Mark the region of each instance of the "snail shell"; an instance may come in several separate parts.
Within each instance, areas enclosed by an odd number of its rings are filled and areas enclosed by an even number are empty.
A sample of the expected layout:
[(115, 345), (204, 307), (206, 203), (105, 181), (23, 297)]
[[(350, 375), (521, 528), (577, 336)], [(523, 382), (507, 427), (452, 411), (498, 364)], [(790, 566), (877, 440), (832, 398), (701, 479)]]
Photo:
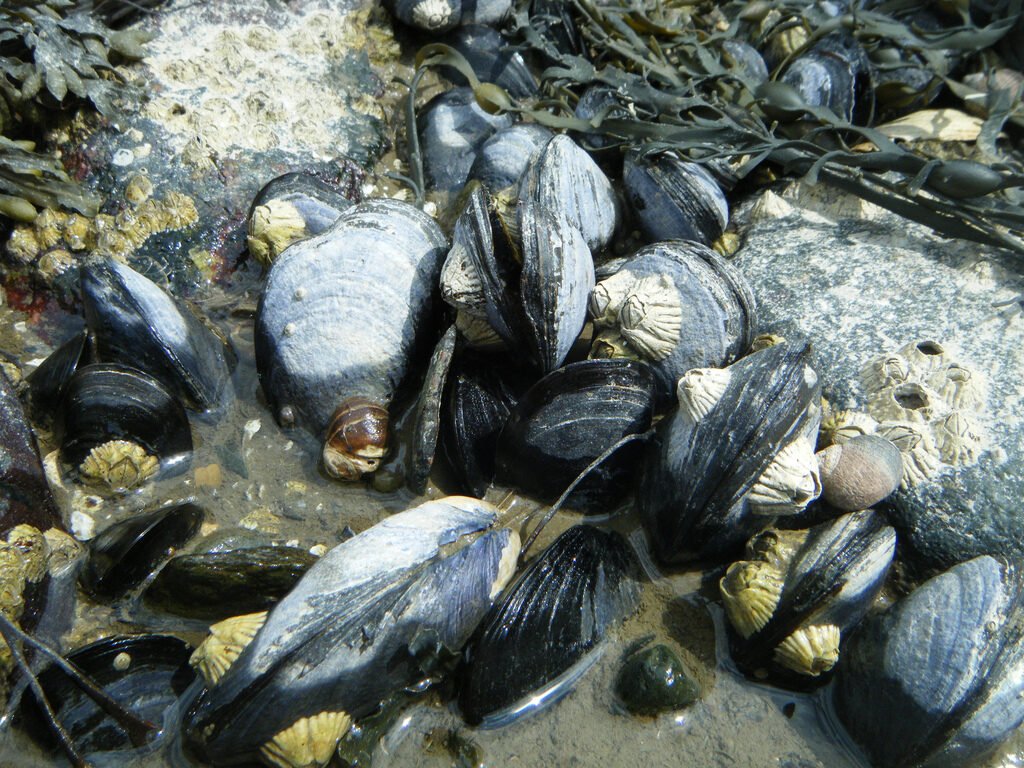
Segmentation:
[(886, 498), (898, 488), (903, 474), (903, 463), (900, 451), (890, 440), (874, 435), (861, 435), (844, 443), (830, 446), (817, 454), (824, 498), (831, 506), (844, 511), (852, 511), (869, 508)]

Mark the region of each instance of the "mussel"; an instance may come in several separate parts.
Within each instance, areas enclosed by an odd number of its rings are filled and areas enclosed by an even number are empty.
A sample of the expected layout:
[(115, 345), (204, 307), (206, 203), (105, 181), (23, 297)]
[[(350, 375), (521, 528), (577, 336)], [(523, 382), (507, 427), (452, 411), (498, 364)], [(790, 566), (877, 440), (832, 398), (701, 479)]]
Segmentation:
[(783, 343), (752, 354), (725, 369), (694, 369), (679, 379), (679, 409), (660, 423), (656, 438), (648, 448), (638, 498), (642, 519), (657, 557), (667, 564), (725, 556), (778, 515), (795, 514), (820, 493), (820, 481), (813, 449), (820, 417), (818, 377), (808, 364), (809, 348), (806, 344)]
[(598, 332), (592, 345), (591, 357), (623, 357), (643, 360), (654, 366), (663, 398), (672, 399), (678, 378), (691, 368), (720, 367), (730, 364), (749, 349), (756, 321), (753, 293), (743, 276), (712, 250), (698, 243), (685, 241), (669, 241), (646, 246), (629, 258), (607, 264), (589, 299), (589, 313)]
[[(432, 677), (445, 656), (460, 649), (513, 572), (519, 549), (517, 536), (509, 530), (489, 530), (496, 522), (497, 510), (487, 503), (463, 497), (449, 497), (394, 515), (334, 548), (316, 563), (290, 593), (266, 616), (240, 617), (236, 625), (243, 634), (230, 639), (225, 621), (211, 628), (211, 635), (195, 658), (212, 681), (185, 721), (188, 744), (203, 761), (216, 765), (233, 765), (261, 758), (276, 766), (324, 765), (353, 720), (372, 713), (390, 695)], [(228, 650), (228, 666), (210, 657)]]
[[(650, 428), (654, 412), (655, 388), (653, 373), (646, 364), (622, 360), (586, 360), (570, 364), (547, 375), (526, 392), (513, 410), (498, 439), (496, 459), (497, 479), (550, 503), (557, 499), (589, 465), (627, 436), (641, 434)], [(610, 507), (632, 487), (641, 445), (637, 444), (620, 449), (590, 472), (568, 499), (568, 505), (589, 510)]]
[(80, 283), (86, 321), (94, 340), (99, 361), (135, 367), (158, 379), (185, 401), (203, 411), (221, 406), (230, 386), (229, 354), (222, 340), (190, 309), (174, 299), (149, 279), (127, 266), (111, 260), (94, 262), (81, 268)]
[(494, 195), (518, 184), (532, 159), (555, 135), (543, 126), (532, 123), (519, 123), (497, 131), (482, 145), (469, 171), (468, 178), (480, 182)]
[(499, 24), (510, 12), (512, 0), (388, 0), (385, 4), (388, 8), (400, 21), (423, 31), (435, 33), (447, 31), (460, 24)]
[(605, 532), (591, 526), (576, 526), (565, 532), (527, 567), (486, 618), (465, 654), (458, 703), (464, 718), (470, 723), (496, 728), (555, 703), (570, 692), (575, 682), (597, 659), (597, 650), (608, 631), (635, 611), (639, 598), (638, 565), (630, 548), (618, 534)]
[(114, 491), (123, 492), (139, 485), (158, 472), (169, 475), (186, 469), (192, 450), (191, 431), (185, 409), (175, 395), (156, 379), (136, 369), (117, 364), (92, 364), (79, 369), (68, 383), (55, 425), (55, 433), (60, 443), (62, 460), (78, 470), (79, 476), (88, 482), (102, 484)]
[(336, 189), (310, 173), (292, 172), (272, 179), (257, 194), (251, 204), (247, 220), (247, 243), (250, 254), (263, 264), (268, 265), (289, 245), (299, 240), (321, 233), (332, 225), (343, 211), (354, 204)]
[[(526, 65), (521, 54), (507, 43), (496, 29), (479, 24), (468, 24), (458, 28), (445, 38), (444, 42), (462, 55), (469, 64), (480, 81), (497, 84), (515, 98), (531, 98), (537, 95), (539, 87), (534, 77)], [(456, 69), (444, 68), (445, 75), (458, 86), (470, 84)]]
[(88, 331), (84, 329), (74, 335), (54, 351), (33, 371), (24, 379), (28, 387), (28, 403), (33, 420), (45, 427), (49, 427), (59, 406), (67, 384), (78, 368), (88, 362)]
[(833, 33), (823, 38), (808, 50), (795, 58), (786, 69), (779, 82), (793, 86), (808, 105), (826, 107), (831, 110), (841, 119), (860, 125), (865, 124), (874, 109), (869, 60), (859, 42), (849, 34)]
[(884, 613), (866, 619), (848, 641), (832, 692), (838, 718), (877, 768), (919, 766), (951, 768), (978, 764), (1024, 722), (1024, 563), (984, 556), (960, 564), (931, 579)]
[(323, 463), (328, 474), (351, 481), (376, 468), (387, 450), (388, 407), (415, 354), (430, 329), (431, 310), (446, 241), (436, 222), (412, 205), (388, 199), (368, 200), (346, 211), (328, 231), (291, 246), (271, 267), (256, 317), (256, 359), (263, 390), (281, 424), (297, 423), (323, 440)]
[(734, 630), (733, 657), (744, 670), (751, 673), (773, 668), (805, 677), (817, 677), (832, 670), (839, 659), (841, 638), (863, 617), (880, 590), (895, 552), (896, 534), (877, 513), (869, 510), (851, 513), (805, 531), (769, 529), (755, 536), (747, 544), (747, 560), (732, 564), (720, 582), (720, 593)]

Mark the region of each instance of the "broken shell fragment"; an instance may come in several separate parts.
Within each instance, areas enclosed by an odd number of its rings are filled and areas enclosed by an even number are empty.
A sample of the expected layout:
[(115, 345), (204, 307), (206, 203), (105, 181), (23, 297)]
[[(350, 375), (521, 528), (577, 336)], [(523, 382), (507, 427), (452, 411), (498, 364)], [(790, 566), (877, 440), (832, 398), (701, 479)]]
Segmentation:
[(874, 435), (861, 435), (842, 444), (830, 446), (817, 454), (823, 490), (822, 497), (832, 506), (843, 511), (852, 511), (869, 508), (886, 498), (899, 487), (903, 474), (903, 462), (899, 448), (887, 439)]

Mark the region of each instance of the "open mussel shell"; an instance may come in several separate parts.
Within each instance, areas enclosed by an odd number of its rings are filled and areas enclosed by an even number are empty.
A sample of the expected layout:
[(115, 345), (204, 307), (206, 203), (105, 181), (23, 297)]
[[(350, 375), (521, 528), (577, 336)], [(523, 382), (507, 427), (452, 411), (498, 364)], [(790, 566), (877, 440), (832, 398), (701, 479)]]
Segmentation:
[(683, 160), (673, 153), (665, 152), (643, 158), (627, 156), (624, 162), (623, 179), (626, 196), (640, 229), (649, 242), (678, 239), (691, 240), (710, 246), (723, 234), (729, 218), (728, 203), (723, 192), (714, 179), (701, 165)]
[(711, 249), (698, 243), (677, 240), (653, 244), (641, 249), (602, 274), (589, 299), (589, 312), (598, 332), (592, 345), (591, 357), (627, 357), (646, 361), (654, 367), (662, 396), (667, 400), (674, 399), (678, 378), (692, 368), (721, 367), (730, 364), (749, 349), (756, 324), (753, 292), (743, 276)]
[[(809, 345), (783, 343), (747, 356), (725, 369), (702, 369), (683, 378), (680, 407), (660, 423), (656, 437), (648, 447), (638, 497), (642, 519), (657, 557), (667, 564), (722, 557), (729, 554), (772, 519), (771, 514), (755, 513), (748, 497), (785, 449), (808, 440), (811, 466), (805, 468), (816, 477), (812, 440), (807, 435), (816, 431), (820, 418), (818, 377), (809, 365)], [(799, 485), (803, 486), (804, 474), (799, 474)]]
[(877, 513), (869, 510), (851, 513), (805, 531), (769, 530), (757, 535), (748, 543), (746, 560), (732, 564), (719, 586), (732, 624), (732, 657), (743, 670), (754, 675), (767, 668), (780, 678), (805, 682), (812, 678), (822, 680), (839, 659), (839, 643), (869, 609), (882, 586), (895, 552), (896, 533)]
[(55, 434), (59, 441), (62, 460), (78, 469), (79, 474), (91, 482), (101, 482), (118, 491), (130, 489), (156, 473), (171, 474), (185, 470), (193, 447), (189, 421), (184, 408), (175, 395), (156, 379), (139, 370), (118, 364), (92, 364), (79, 369), (69, 382), (55, 424)]
[[(644, 433), (651, 427), (655, 398), (653, 373), (646, 364), (622, 360), (585, 360), (568, 365), (547, 375), (527, 391), (512, 412), (498, 440), (496, 458), (497, 480), (550, 503), (557, 499), (587, 467), (626, 436)], [(621, 448), (590, 472), (567, 500), (568, 505), (588, 510), (607, 508), (619, 500), (631, 487), (641, 454), (640, 443)]]
[(434, 97), (419, 113), (417, 125), (424, 170), (429, 186), (433, 189), (450, 193), (457, 192), (465, 182), (479, 150), (487, 139), (497, 131), (511, 125), (513, 121), (509, 115), (490, 115), (479, 106), (472, 89), (468, 87), (455, 87)]
[(89, 355), (87, 346), (88, 330), (82, 329), (50, 354), (25, 380), (28, 387), (28, 403), (32, 417), (36, 422), (46, 427), (51, 424), (62, 398), (67, 384), (78, 368), (86, 363)]
[(146, 512), (142, 512), (109, 527), (89, 542), (88, 557), (80, 575), (80, 581), (84, 589), (95, 598), (107, 601), (114, 600), (138, 586), (156, 570), (171, 554), (173, 550), (182, 546), (197, 533), (204, 517), (204, 511), (197, 505), (187, 502), (170, 505)]
[(531, 162), (520, 184), (520, 200), (530, 203), (538, 218), (547, 215), (563, 218), (581, 234), (588, 248), (596, 254), (609, 244), (619, 225), (620, 209), (618, 199), (610, 181), (594, 160), (567, 135), (561, 134), (552, 139)]
[[(191, 647), (181, 639), (167, 635), (110, 636), (72, 651), (65, 657), (122, 707), (143, 719), (161, 726), (167, 710), (173, 706), (195, 679), (195, 673), (188, 663)], [(39, 682), (49, 702), (54, 706), (56, 718), (67, 731), (78, 752), (84, 756), (105, 752), (127, 751), (133, 749), (128, 734), (61, 671), (51, 666), (38, 675)], [(58, 746), (45, 721), (45, 717), (32, 695), (25, 695), (20, 711), (26, 730), (44, 745), (49, 745), (56, 751)]]
[[(411, 204), (389, 199), (374, 199), (348, 209), (328, 231), (289, 247), (271, 267), (257, 313), (255, 333), (256, 361), (264, 393), (281, 424), (297, 423), (319, 437), (331, 436), (331, 446), (361, 469), (345, 476), (351, 480), (380, 460), (386, 444), (386, 425), (373, 413), (386, 411), (411, 364), (433, 331), (433, 298), (447, 242), (435, 221)], [(359, 408), (373, 419), (372, 430), (360, 429)], [(360, 435), (372, 432), (364, 441)]]
[(80, 282), (84, 311), (88, 327), (94, 338), (99, 361), (133, 366), (158, 379), (185, 401), (204, 411), (220, 406), (230, 386), (229, 354), (223, 341), (188, 308), (174, 300), (166, 291), (128, 266), (110, 260), (93, 262), (80, 268)]
[[(442, 41), (461, 54), (466, 59), (479, 81), (497, 84), (514, 98), (523, 99), (536, 97), (539, 87), (520, 53), (509, 45), (497, 30), (480, 24), (468, 24), (457, 28)], [(458, 86), (470, 85), (464, 76), (456, 70), (447, 67), (442, 70), (446, 77)]]
[(1021, 682), (1024, 669), (1024, 563), (983, 556), (958, 565), (933, 578), (884, 613), (867, 618), (848, 640), (833, 690), (834, 708), (846, 730), (864, 749), (875, 768), (915, 766), (951, 768), (978, 764), (1024, 722), (1024, 699)]
[(300, 548), (281, 546), (258, 546), (219, 552), (193, 553), (174, 557), (162, 568), (143, 594), (143, 599), (149, 607), (184, 617), (216, 621), (229, 617), (266, 610), (278, 602), (298, 581), (318, 558)]
[(252, 201), (247, 220), (247, 242), (250, 254), (267, 266), (289, 245), (301, 239), (321, 233), (332, 225), (343, 211), (352, 206), (352, 202), (336, 189), (311, 173), (293, 172), (272, 179), (260, 190)]
[[(493, 530), (498, 510), (482, 501), (450, 496), (392, 516), (327, 552), (271, 612), (260, 630), (216, 683), (209, 687), (186, 718), (185, 731), (188, 744), (203, 761), (217, 766), (257, 760), (261, 750), (277, 749), (291, 740), (286, 736), (299, 721), (332, 712), (340, 726), (330, 736), (335, 745), (351, 721), (375, 711), (391, 694), (430, 679), (445, 656), (459, 651), (510, 576), (518, 553), (518, 539), (509, 529)], [(292, 757), (292, 765), (308, 764)]]
[(469, 172), (468, 179), (479, 181), (493, 194), (518, 184), (526, 170), (530, 161), (554, 136), (550, 129), (534, 123), (520, 123), (495, 132), (481, 147)]
[(47, 482), (35, 436), (28, 422), (22, 404), (4, 372), (0, 369), (0, 450), (4, 454), (0, 465), (0, 533), (5, 533), (17, 525), (27, 524), (43, 532), (55, 526), (62, 528), (60, 515)]
[(460, 354), (454, 363), (449, 378), (442, 415), (441, 448), (451, 471), (462, 489), (474, 496), (482, 498), (494, 475), (496, 449), (498, 436), (523, 389), (514, 370), (510, 370), (509, 361), (490, 356)]
[(526, 568), (485, 619), (466, 652), (458, 701), (462, 714), (470, 724), (499, 727), (544, 708), (564, 697), (597, 656), (595, 652), (609, 630), (634, 612), (639, 599), (638, 566), (629, 545), (617, 534), (604, 532), (591, 526), (575, 526), (561, 535)]
[(865, 124), (873, 109), (873, 99), (869, 60), (859, 42), (850, 35), (841, 33), (833, 33), (823, 38), (807, 51), (794, 58), (781, 77), (779, 81), (795, 88), (807, 105), (827, 107), (839, 117), (855, 124)]

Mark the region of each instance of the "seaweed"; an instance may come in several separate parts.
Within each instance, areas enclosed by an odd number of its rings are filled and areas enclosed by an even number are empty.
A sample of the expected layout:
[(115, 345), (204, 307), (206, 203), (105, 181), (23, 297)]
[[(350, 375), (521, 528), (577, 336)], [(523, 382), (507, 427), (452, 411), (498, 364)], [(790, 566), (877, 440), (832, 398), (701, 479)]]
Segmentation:
[[(545, 99), (518, 103), (496, 86), (471, 79), (482, 108), (517, 112), (552, 128), (602, 135), (616, 140), (611, 147), (636, 147), (644, 154), (671, 149), (700, 164), (729, 164), (731, 174), (742, 180), (762, 168), (829, 183), (951, 237), (963, 238), (1024, 253), (1024, 213), (1014, 189), (1024, 185), (1024, 169), (1011, 160), (998, 164), (931, 158), (867, 125), (856, 125), (825, 108), (806, 104), (792, 87), (775, 79), (791, 60), (828, 35), (838, 32), (853, 36), (871, 51), (887, 45), (917, 64), (923, 62), (955, 97), (966, 98), (972, 92), (948, 76), (950, 51), (965, 57), (989, 50), (1020, 25), (1021, 0), (1007, 0), (980, 25), (966, 15), (932, 30), (916, 23), (913, 14), (922, 4), (899, 0), (876, 3), (851, 3), (845, 12), (831, 17), (802, 0), (756, 0), (719, 3), (570, 0), (568, 6), (587, 50), (576, 52), (558, 47), (547, 18), (531, 16), (529, 4), (518, 6), (509, 33), (547, 65), (541, 76)], [(761, 84), (730, 62), (724, 43), (738, 39), (763, 49), (786, 32), (791, 46), (773, 62), (773, 79)], [(987, 116), (978, 145), (993, 150), (999, 133), (1007, 125), (1024, 125), (1024, 109), (1003, 90), (987, 94)], [(589, 120), (576, 119), (572, 108), (582, 92), (590, 85), (609, 86), (620, 103)], [(433, 44), (420, 51), (420, 67), (457, 63), (460, 70), (469, 69), (456, 52)]]

